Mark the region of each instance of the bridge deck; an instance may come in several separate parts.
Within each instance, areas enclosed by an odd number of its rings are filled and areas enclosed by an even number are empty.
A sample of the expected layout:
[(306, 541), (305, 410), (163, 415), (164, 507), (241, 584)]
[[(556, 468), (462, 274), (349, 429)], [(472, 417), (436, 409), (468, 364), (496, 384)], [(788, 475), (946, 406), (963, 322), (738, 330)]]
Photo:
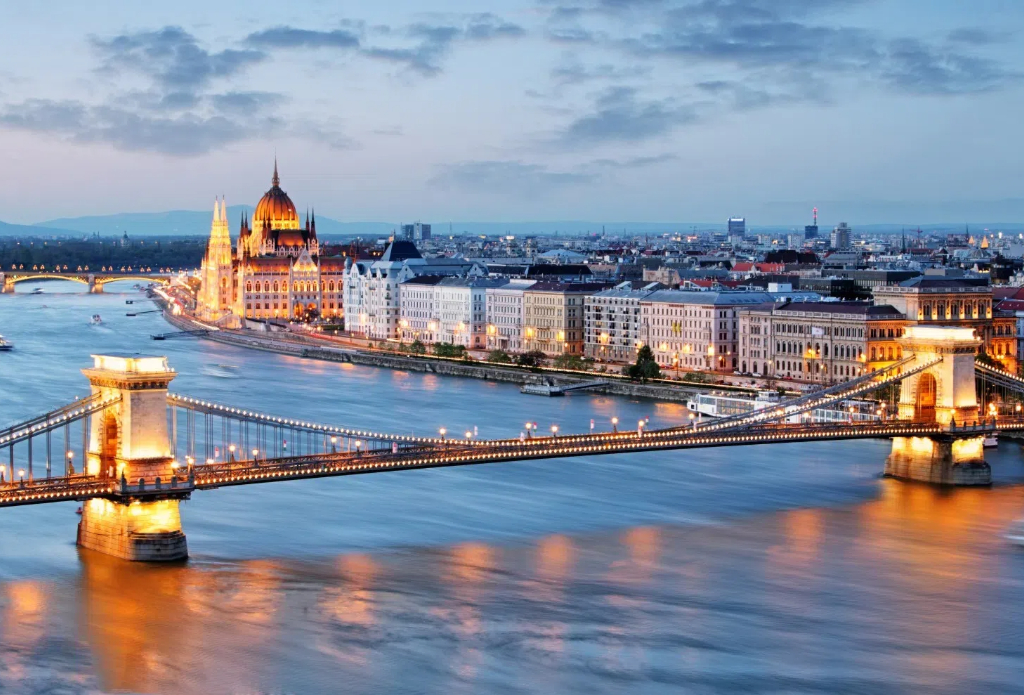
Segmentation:
[(470, 444), (453, 442), (409, 451), (364, 453), (332, 453), (254, 461), (250, 460), (193, 466), (191, 483), (181, 479), (173, 489), (167, 482), (161, 490), (155, 490), (150, 480), (143, 490), (129, 485), (123, 492), (118, 481), (81, 475), (12, 483), (0, 487), (0, 507), (47, 503), (103, 497), (118, 498), (159, 495), (183, 497), (195, 490), (208, 490), (220, 487), (403, 470), (446, 467), (538, 459), (562, 458), (666, 450), (918, 436), (970, 437), (1001, 431), (1024, 431), (1024, 418), (987, 421), (976, 426), (945, 427), (934, 423), (899, 422), (841, 425), (767, 425), (740, 432), (685, 432), (660, 430), (639, 436), (635, 433), (604, 433), (574, 437), (550, 437), (522, 440), (503, 440)]

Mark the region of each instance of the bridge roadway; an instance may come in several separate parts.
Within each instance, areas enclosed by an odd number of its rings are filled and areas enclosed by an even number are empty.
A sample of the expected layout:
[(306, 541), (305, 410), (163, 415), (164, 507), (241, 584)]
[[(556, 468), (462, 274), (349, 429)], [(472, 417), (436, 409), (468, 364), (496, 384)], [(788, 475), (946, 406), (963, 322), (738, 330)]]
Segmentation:
[(143, 487), (82, 475), (9, 483), (0, 487), (0, 507), (18, 506), (105, 497), (116, 499), (126, 496), (137, 498), (188, 497), (193, 490), (210, 490), (222, 487), (325, 477), (527, 460), (717, 447), (920, 436), (980, 436), (991, 432), (1024, 430), (1024, 417), (989, 420), (974, 426), (947, 427), (934, 423), (895, 421), (873, 423), (806, 425), (771, 424), (753, 427), (746, 430), (716, 433), (657, 430), (638, 436), (636, 432), (603, 433), (579, 436), (469, 442), (453, 440), (437, 445), (391, 452), (337, 453), (195, 465), (191, 470), (157, 488), (150, 480)]

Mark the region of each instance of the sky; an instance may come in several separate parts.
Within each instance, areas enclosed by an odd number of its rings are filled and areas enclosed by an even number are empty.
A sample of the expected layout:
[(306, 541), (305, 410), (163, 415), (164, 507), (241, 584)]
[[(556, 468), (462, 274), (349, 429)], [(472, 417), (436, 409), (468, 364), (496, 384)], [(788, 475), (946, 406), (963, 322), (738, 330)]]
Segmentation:
[(816, 204), (826, 226), (840, 213), (855, 223), (966, 220), (1011, 214), (1024, 195), (1024, 1), (1012, 0), (569, 0), (411, 2), (177, 0), (172, 3), (49, 0), (45, 3), (4, 3), (4, 51), (0, 66), (0, 144), (6, 171), (0, 190), (0, 221), (32, 223), (57, 217), (211, 207), (215, 195), (252, 206), (268, 187), (276, 154), (283, 185), (298, 207), (343, 221), (723, 221), (731, 215), (747, 216), (749, 224), (806, 224)]

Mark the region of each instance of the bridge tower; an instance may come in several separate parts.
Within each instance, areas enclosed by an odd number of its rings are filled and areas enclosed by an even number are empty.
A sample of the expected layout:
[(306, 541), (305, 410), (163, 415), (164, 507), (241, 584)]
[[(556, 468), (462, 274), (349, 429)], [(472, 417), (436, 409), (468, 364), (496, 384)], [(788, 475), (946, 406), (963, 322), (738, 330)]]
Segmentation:
[(892, 477), (945, 485), (991, 485), (991, 470), (984, 460), (982, 436), (978, 434), (956, 433), (956, 429), (979, 419), (974, 364), (976, 353), (981, 343), (970, 328), (920, 326), (910, 326), (900, 340), (905, 356), (915, 355), (917, 364), (935, 363), (902, 381), (898, 415), (902, 419), (936, 423), (948, 427), (942, 434), (930, 437), (898, 437), (893, 439), (892, 451), (886, 461), (885, 474)]
[(0, 272), (0, 293), (14, 293), (15, 289), (14, 277), (10, 275)]
[(85, 469), (88, 475), (112, 481), (121, 494), (105, 498), (93, 498), (84, 503), (78, 530), (78, 546), (129, 560), (152, 561), (180, 560), (187, 558), (187, 542), (181, 527), (179, 501), (189, 496), (190, 484), (179, 485), (168, 432), (167, 389), (176, 372), (168, 367), (166, 357), (125, 354), (93, 355), (94, 366), (82, 371), (90, 381), (93, 393), (121, 397), (117, 403), (93, 417)]
[(87, 275), (87, 281), (88, 291), (90, 294), (97, 293), (103, 293), (103, 283), (98, 283), (94, 274), (91, 273)]

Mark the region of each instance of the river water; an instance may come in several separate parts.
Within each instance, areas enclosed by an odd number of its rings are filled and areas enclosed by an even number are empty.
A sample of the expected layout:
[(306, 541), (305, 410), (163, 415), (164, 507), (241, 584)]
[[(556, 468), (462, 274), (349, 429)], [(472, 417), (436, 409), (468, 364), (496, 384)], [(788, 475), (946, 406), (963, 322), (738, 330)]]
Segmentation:
[[(879, 478), (888, 443), (868, 441), (765, 446), (514, 463), (260, 485), (197, 493), (181, 509), (192, 559), (180, 566), (134, 565), (75, 548), (75, 503), (0, 510), (0, 692), (289, 693), (901, 693), (1024, 692), (1024, 554), (1000, 535), (1024, 512), (1024, 459), (1018, 444), (1006, 441), (988, 455), (997, 484), (991, 489), (944, 491)], [(526, 420), (569, 433), (650, 416), (652, 427), (680, 423), (686, 414), (680, 405), (575, 394), (559, 400), (520, 394), (515, 386), (297, 359), (194, 340), (153, 342), (148, 335), (171, 330), (158, 315), (125, 316), (150, 307), (134, 292), (85, 295), (73, 284), (47, 283), (43, 295), (0, 295), (0, 332), (16, 342), (16, 351), (0, 354), (0, 424), (18, 421), (84, 394), (90, 353), (109, 351), (166, 354), (179, 375), (171, 386), (177, 392), (288, 416), (381, 430), (425, 434), (476, 429), (480, 437), (517, 436)], [(105, 324), (88, 325), (97, 312)]]

